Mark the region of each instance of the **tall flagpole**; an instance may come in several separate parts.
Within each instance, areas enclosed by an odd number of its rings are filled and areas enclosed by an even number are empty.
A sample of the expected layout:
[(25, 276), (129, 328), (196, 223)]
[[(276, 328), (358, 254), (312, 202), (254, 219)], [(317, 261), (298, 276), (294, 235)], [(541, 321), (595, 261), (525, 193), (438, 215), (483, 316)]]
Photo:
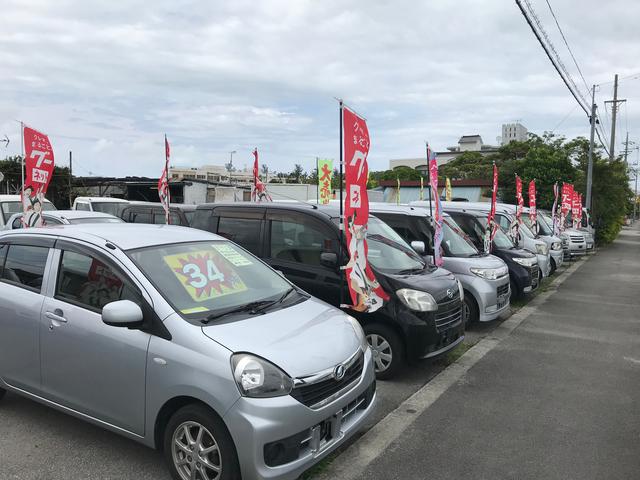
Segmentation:
[(20, 122), (21, 128), (21, 178), (22, 184), (21, 195), (22, 197), (22, 192), (24, 192), (25, 182), (25, 174), (24, 167), (25, 169), (24, 148), (24, 126), (23, 122)]
[(340, 255), (339, 260), (341, 280), (340, 287), (340, 305), (344, 305), (344, 284), (346, 272), (341, 270), (344, 263), (343, 253), (344, 249), (344, 227), (345, 229), (343, 214), (343, 164), (344, 160), (343, 145), (343, 109), (344, 107), (343, 102), (340, 98), (339, 103), (339, 120), (340, 164), (339, 171), (340, 193), (339, 197), (340, 211), (340, 249), (339, 247)]

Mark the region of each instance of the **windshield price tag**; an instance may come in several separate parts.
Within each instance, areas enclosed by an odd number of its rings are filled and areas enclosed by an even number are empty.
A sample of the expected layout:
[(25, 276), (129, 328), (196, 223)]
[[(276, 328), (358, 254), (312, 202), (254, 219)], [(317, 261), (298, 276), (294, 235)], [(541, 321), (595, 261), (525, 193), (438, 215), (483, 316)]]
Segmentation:
[(230, 262), (235, 266), (245, 266), (252, 265), (252, 262), (243, 255), (233, 247), (227, 244), (214, 244), (213, 247)]
[(247, 286), (229, 264), (231, 261), (224, 258), (215, 251), (208, 250), (189, 252), (166, 256), (162, 258), (170, 268), (182, 286), (194, 301), (202, 302), (226, 295), (237, 293), (247, 290)]

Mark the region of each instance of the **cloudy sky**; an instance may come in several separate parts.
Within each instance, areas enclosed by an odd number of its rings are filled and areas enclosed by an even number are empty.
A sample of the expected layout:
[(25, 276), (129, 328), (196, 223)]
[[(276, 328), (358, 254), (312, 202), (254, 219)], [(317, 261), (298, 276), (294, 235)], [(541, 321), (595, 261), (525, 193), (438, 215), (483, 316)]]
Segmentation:
[[(265, 0), (259, 1), (121, 0), (94, 2), (80, 0), (2, 0), (0, 23), (0, 136), (8, 135), (12, 142), (6, 150), (0, 143), (0, 157), (20, 152), (20, 120), (50, 135), (59, 165), (67, 165), (68, 150), (74, 150), (74, 174), (158, 176), (163, 162), (163, 133), (169, 135), (174, 165), (223, 164), (235, 149), (234, 164), (240, 168), (251, 163), (250, 151), (257, 146), (271, 170), (290, 171), (296, 162), (311, 170), (315, 157), (338, 157), (338, 109), (335, 97), (341, 97), (367, 118), (372, 138), (370, 161), (372, 170), (387, 169), (389, 159), (421, 156), (427, 139), (438, 151), (456, 143), (461, 134), (481, 134), (486, 143), (495, 143), (502, 123), (519, 120), (536, 134), (551, 129), (567, 136), (588, 135), (588, 121), (559, 79), (513, 0), (416, 1), (412, 0)], [(640, 4), (631, 0), (549, 0), (588, 84), (603, 84), (596, 93), (603, 120), (610, 119), (602, 101), (611, 98), (613, 73), (621, 74), (620, 97), (629, 99), (619, 115), (618, 131), (640, 142)], [(586, 97), (586, 89), (563, 43), (545, 0), (530, 0), (558, 52)]]

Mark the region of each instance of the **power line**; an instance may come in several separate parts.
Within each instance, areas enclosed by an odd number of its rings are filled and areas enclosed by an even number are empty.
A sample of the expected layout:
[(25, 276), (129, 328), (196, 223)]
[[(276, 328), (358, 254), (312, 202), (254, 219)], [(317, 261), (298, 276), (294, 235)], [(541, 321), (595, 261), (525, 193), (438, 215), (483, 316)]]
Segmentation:
[(555, 14), (550, 4), (549, 0), (545, 0), (558, 29), (567, 48), (582, 80), (588, 92), (590, 89), (584, 77), (580, 68), (572, 51), (564, 34), (562, 30)]
[(520, 0), (515, 0), (527, 22), (552, 64), (570, 92), (587, 116), (591, 115), (589, 109), (587, 108), (588, 102), (586, 101), (573, 80), (562, 63), (558, 54), (543, 28), (541, 23), (528, 0), (524, 0), (526, 4), (526, 10)]
[(567, 114), (551, 131), (551, 133), (555, 132), (570, 116), (570, 115), (574, 113), (575, 110), (578, 106), (578, 104), (574, 104), (574, 105), (570, 111)]

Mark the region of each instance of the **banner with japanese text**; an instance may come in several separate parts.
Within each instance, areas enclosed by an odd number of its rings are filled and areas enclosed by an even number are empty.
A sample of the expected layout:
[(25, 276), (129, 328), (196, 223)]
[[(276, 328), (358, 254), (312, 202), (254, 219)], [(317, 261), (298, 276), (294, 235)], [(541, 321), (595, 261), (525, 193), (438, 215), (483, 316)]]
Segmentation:
[(498, 169), (495, 163), (493, 165), (493, 174), (492, 193), (490, 211), (487, 220), (487, 225), (484, 237), (484, 242), (485, 252), (489, 253), (491, 250), (492, 243), (499, 227), (499, 226), (495, 219), (497, 199), (498, 181)]
[(168, 183), (168, 176), (170, 153), (170, 147), (166, 135), (165, 136), (165, 165), (161, 176), (158, 183), (158, 190), (159, 198), (165, 212), (165, 222), (167, 225), (170, 224), (170, 193)]
[(267, 191), (266, 186), (259, 178), (259, 157), (257, 148), (255, 148), (253, 152), (254, 159), (253, 172), (253, 183), (251, 195), (252, 201), (257, 202), (268, 201), (272, 201), (271, 197)]
[(516, 245), (520, 245), (520, 226), (522, 221), (521, 216), (524, 205), (524, 201), (522, 191), (522, 181), (520, 177), (516, 174), (515, 180), (516, 186), (516, 211), (515, 218), (510, 227), (510, 235)]
[(559, 235), (561, 230), (559, 225), (560, 223), (558, 217), (558, 207), (559, 187), (557, 182), (553, 185), (554, 200), (552, 210), (552, 230), (554, 235)]
[(573, 184), (563, 183), (561, 193), (560, 220), (560, 230), (562, 231), (566, 228), (567, 216), (572, 209), (573, 189)]
[(535, 235), (538, 233), (537, 213), (536, 204), (536, 193), (535, 180), (531, 180), (529, 184), (528, 190), (529, 200), (529, 216), (531, 224), (531, 228)]
[(573, 228), (580, 228), (580, 223), (582, 211), (581, 196), (577, 191), (573, 190), (572, 192), (571, 205), (571, 216), (572, 220)]
[(373, 312), (382, 307), (385, 300), (390, 299), (376, 279), (367, 259), (368, 248), (366, 239), (369, 213), (369, 204), (367, 190), (368, 167), (367, 160), (370, 144), (369, 132), (365, 120), (349, 109), (341, 105), (343, 126), (345, 183), (346, 195), (343, 215), (344, 227), (349, 258), (348, 264), (342, 267), (345, 271), (347, 282), (352, 303), (344, 306), (361, 312)]
[(29, 127), (23, 125), (23, 132), (25, 159), (25, 169), (26, 173), (22, 193), (23, 215), (23, 226), (28, 227), (37, 227), (43, 225), (42, 210), (46, 192), (54, 171), (54, 154), (48, 136)]
[(319, 159), (317, 164), (318, 172), (318, 187), (319, 191), (318, 196), (320, 204), (325, 205), (329, 204), (332, 196), (332, 186), (333, 164), (333, 160), (327, 159)]
[(452, 201), (452, 189), (451, 182), (449, 178), (450, 177), (446, 177), (445, 184), (445, 200), (448, 201)]
[(429, 160), (429, 168), (430, 194), (432, 195), (435, 205), (435, 209), (433, 213), (434, 227), (434, 264), (440, 268), (444, 263), (441, 245), (443, 238), (443, 215), (441, 202), (438, 187), (438, 169), (436, 156), (434, 153)]

